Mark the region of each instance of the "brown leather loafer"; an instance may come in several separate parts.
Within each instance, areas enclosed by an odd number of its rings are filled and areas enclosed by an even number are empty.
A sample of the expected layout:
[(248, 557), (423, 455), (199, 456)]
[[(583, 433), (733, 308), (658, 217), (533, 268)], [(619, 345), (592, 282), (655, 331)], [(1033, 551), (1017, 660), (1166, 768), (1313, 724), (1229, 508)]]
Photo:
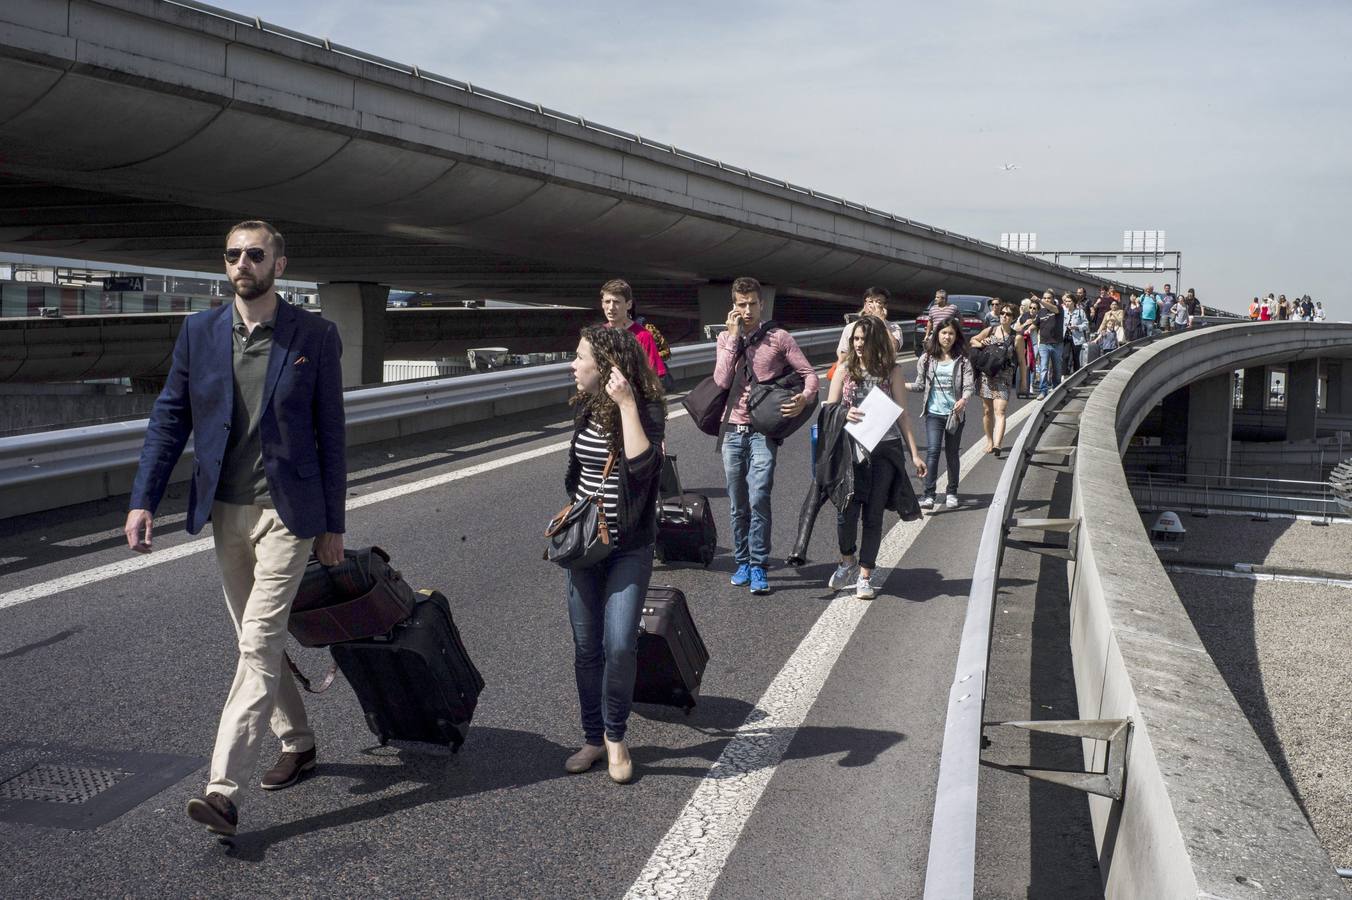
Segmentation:
[(231, 800), (217, 792), (210, 792), (203, 798), (194, 798), (188, 801), (186, 808), (187, 815), (194, 821), (206, 826), (207, 830), (213, 833), (229, 836), (236, 835), (238, 820), (237, 809)]
[(579, 750), (568, 758), (565, 763), (565, 771), (571, 774), (581, 774), (591, 769), (594, 764), (605, 756), (607, 751), (602, 747), (590, 744), (584, 744)]
[(273, 767), (265, 773), (260, 783), (260, 787), (266, 790), (279, 790), (297, 784), (303, 773), (314, 769), (316, 765), (316, 747), (302, 752), (283, 752)]

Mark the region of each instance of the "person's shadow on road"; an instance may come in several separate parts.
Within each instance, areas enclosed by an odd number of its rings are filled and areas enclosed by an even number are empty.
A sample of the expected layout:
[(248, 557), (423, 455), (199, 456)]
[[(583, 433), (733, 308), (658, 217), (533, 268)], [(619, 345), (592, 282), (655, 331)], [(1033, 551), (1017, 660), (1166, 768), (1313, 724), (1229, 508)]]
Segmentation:
[[(461, 753), (415, 746), (372, 748), (362, 752), (380, 761), (365, 763), (323, 763), (308, 781), (343, 779), (352, 781), (345, 794), (359, 800), (351, 805), (240, 834), (223, 842), (229, 858), (255, 863), (262, 862), (272, 846), (308, 834), (375, 821), (398, 812), (486, 792), (519, 788), (568, 776), (561, 763), (577, 747), (560, 745), (534, 732), (474, 726)], [(636, 704), (634, 714), (673, 727), (690, 727), (707, 738), (694, 745), (672, 748), (650, 744), (630, 746), (637, 768), (636, 784), (645, 776), (728, 777), (778, 764), (780, 760), (840, 755), (837, 766), (869, 766), (878, 756), (906, 738), (900, 732), (844, 727), (757, 728), (757, 722), (769, 717), (745, 701), (733, 698), (704, 696), (688, 717), (680, 709)], [(661, 765), (663, 760), (700, 759), (712, 764), (738, 735), (745, 738), (742, 751), (716, 770), (707, 765)], [(391, 793), (402, 785), (417, 785), (412, 789)]]

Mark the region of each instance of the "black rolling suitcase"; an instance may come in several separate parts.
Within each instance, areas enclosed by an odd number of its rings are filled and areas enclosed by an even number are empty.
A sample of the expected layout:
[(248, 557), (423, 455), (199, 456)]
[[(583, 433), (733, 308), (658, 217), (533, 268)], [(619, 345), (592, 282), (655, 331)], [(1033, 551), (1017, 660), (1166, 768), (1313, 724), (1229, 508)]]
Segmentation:
[(650, 587), (645, 598), (637, 650), (638, 663), (634, 694), (634, 702), (683, 707), (687, 712), (695, 706), (709, 655), (690, 613), (683, 593), (673, 586)]
[(463, 743), (484, 681), (467, 654), (445, 597), (437, 591), (419, 591), (412, 616), (386, 635), (331, 645), (334, 659), (353, 688), (363, 708), (368, 726), (383, 745), (392, 739), (447, 744), (455, 751)]
[(667, 455), (664, 460), (659, 487), (658, 531), (655, 550), (657, 558), (664, 563), (677, 562), (697, 562), (707, 567), (714, 557), (717, 543), (717, 530), (708, 500), (704, 495), (682, 491), (674, 455)]

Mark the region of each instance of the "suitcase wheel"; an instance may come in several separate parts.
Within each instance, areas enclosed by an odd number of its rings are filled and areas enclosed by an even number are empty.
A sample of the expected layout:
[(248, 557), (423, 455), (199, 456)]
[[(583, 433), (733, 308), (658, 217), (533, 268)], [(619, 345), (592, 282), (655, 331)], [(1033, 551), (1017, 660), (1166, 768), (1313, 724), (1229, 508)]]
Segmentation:
[(660, 543), (656, 546), (655, 555), (659, 561), (665, 564), (667, 561), (665, 552)]
[(707, 568), (713, 560), (714, 556), (714, 548), (702, 548), (700, 554), (700, 559), (703, 567)]

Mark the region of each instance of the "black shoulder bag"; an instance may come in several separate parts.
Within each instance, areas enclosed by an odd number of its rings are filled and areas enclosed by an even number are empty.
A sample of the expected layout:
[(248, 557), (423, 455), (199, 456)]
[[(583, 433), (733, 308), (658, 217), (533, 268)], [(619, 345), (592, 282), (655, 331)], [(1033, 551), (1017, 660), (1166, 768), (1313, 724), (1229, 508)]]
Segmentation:
[(549, 523), (545, 531), (545, 536), (549, 542), (544, 554), (544, 558), (566, 568), (579, 569), (593, 566), (608, 557), (614, 548), (604, 510), (603, 493), (605, 482), (613, 469), (616, 453), (612, 450), (603, 469), (600, 489), (566, 505)]

